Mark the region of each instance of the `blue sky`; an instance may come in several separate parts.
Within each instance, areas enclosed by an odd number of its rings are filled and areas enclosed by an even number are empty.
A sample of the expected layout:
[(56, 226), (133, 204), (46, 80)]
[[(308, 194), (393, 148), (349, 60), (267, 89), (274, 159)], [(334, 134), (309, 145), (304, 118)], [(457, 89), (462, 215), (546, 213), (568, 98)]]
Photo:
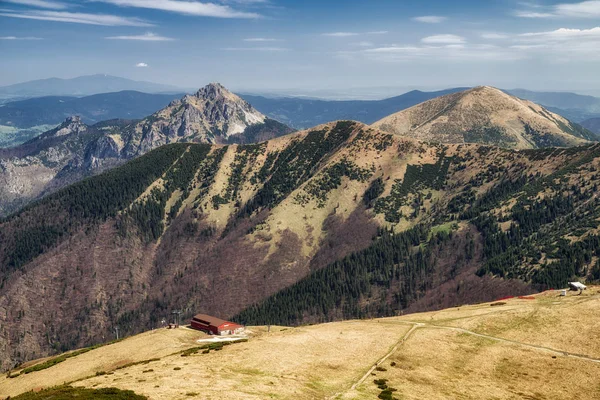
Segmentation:
[(367, 95), (411, 88), (431, 89), (484, 84), (508, 88), (521, 87), (538, 90), (573, 90), (581, 92), (600, 91), (600, 1), (434, 0), (411, 1), (397, 0), (216, 0), (212, 2), (184, 0), (0, 0), (0, 85), (55, 76), (65, 78), (97, 73), (102, 73), (193, 88), (216, 80), (235, 90), (269, 92), (339, 94), (359, 93)]

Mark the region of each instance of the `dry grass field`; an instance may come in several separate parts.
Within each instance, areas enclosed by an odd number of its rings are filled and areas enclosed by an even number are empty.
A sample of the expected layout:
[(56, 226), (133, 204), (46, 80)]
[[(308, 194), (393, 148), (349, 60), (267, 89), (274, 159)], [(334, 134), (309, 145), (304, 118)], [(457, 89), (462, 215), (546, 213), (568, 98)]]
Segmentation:
[[(48, 369), (13, 378), (0, 377), (0, 397), (12, 396), (25, 391), (67, 382), (89, 388), (112, 387), (131, 390), (152, 399), (269, 399), (372, 399), (376, 398), (421, 399), (600, 399), (600, 287), (591, 287), (580, 296), (570, 291), (567, 297), (560, 297), (557, 292), (546, 292), (529, 299), (514, 298), (492, 303), (464, 306), (440, 311), (373, 320), (349, 321), (293, 328), (272, 327), (270, 333), (263, 327), (251, 327), (250, 341), (226, 346), (221, 350), (181, 357), (180, 351), (195, 345), (202, 334), (185, 328), (150, 332), (76, 356)], [(119, 369), (123, 364), (154, 358), (159, 360)], [(380, 387), (373, 381), (386, 379)], [(97, 371), (108, 373), (95, 377)], [(386, 387), (397, 391), (385, 392)]]
[[(197, 345), (196, 340), (207, 337), (201, 332), (185, 328), (171, 330), (161, 329), (147, 332), (131, 337), (119, 342), (101, 347), (83, 354), (68, 359), (56, 365), (46, 369), (21, 375), (15, 378), (0, 377), (0, 398), (16, 395), (23, 392), (71, 382), (94, 375), (99, 372), (107, 372), (127, 364), (165, 356)], [(30, 366), (35, 363), (30, 362), (24, 366)], [(20, 370), (14, 370), (11, 374), (16, 374)], [(48, 357), (38, 361), (48, 361)]]

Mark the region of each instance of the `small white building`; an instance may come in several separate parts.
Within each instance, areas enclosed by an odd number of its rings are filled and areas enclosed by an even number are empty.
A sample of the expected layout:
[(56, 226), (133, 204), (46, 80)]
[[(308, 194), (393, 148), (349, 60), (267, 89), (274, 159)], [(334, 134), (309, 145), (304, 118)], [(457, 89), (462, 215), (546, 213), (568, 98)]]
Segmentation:
[(587, 288), (585, 285), (580, 282), (568, 282), (568, 283), (570, 290), (575, 291), (579, 290), (580, 291), (586, 290)]

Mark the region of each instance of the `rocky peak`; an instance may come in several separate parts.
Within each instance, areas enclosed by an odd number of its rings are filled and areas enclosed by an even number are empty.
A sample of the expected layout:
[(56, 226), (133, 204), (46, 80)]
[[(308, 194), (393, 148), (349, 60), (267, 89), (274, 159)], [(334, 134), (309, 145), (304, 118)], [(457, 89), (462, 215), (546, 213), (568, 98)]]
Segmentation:
[[(165, 142), (171, 142), (175, 136), (178, 140), (191, 140), (213, 142), (217, 140), (224, 140), (233, 135), (242, 133), (247, 127), (264, 123), (266, 117), (241, 98), (218, 83), (210, 83), (197, 91), (194, 95), (186, 95), (180, 100), (173, 101), (167, 108), (155, 113), (157, 117), (167, 121), (165, 126), (158, 127), (162, 134), (166, 134), (170, 138)], [(215, 140), (215, 136), (222, 137)]]
[(211, 98), (222, 97), (226, 94), (232, 94), (224, 86), (219, 83), (211, 83), (200, 89), (196, 92), (195, 96), (199, 98)]
[(55, 130), (51, 136), (62, 136), (74, 133), (81, 133), (86, 131), (87, 127), (81, 120), (80, 116), (70, 116), (58, 127)]

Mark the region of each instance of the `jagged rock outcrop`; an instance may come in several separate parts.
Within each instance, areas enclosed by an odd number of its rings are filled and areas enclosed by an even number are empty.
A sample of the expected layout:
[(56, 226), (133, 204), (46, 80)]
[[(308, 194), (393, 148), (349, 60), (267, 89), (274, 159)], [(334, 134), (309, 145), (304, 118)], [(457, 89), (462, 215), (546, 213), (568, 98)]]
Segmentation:
[[(268, 119), (244, 100), (226, 89), (220, 83), (212, 83), (198, 90), (194, 95), (186, 95), (182, 99), (173, 101), (165, 108), (137, 123), (123, 139), (128, 143), (126, 151), (129, 155), (143, 154), (154, 148), (165, 144), (178, 142), (213, 143), (227, 143), (230, 139), (241, 136), (242, 142), (244, 132), (249, 128), (260, 128), (267, 125)], [(292, 129), (287, 129), (282, 125), (283, 133), (290, 133)], [(268, 139), (278, 135), (271, 135)]]
[(81, 120), (80, 116), (70, 116), (57, 128), (48, 132), (48, 133), (39, 137), (43, 139), (50, 137), (56, 137), (68, 135), (73, 134), (73, 133), (78, 134), (86, 131), (87, 127)]

